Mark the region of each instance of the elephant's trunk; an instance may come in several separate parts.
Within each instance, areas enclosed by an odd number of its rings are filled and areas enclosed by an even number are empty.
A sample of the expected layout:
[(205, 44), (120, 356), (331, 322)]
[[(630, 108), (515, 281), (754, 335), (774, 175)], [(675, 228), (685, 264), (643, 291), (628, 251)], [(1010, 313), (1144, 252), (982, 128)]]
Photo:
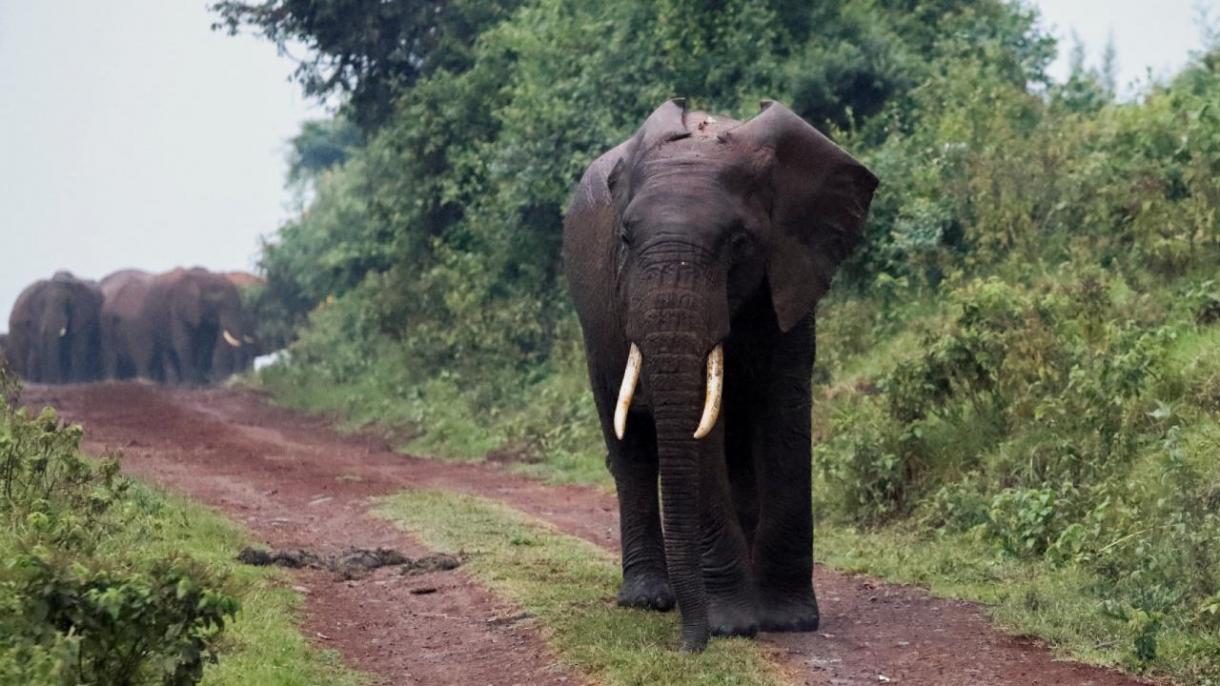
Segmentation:
[(57, 329), (45, 333), (43, 337), (44, 350), (40, 364), (39, 376), (36, 380), (43, 383), (56, 384), (63, 383), (63, 359), (66, 352), (65, 335)]
[[(702, 651), (709, 637), (706, 593), (702, 572), (702, 522), (705, 510), (701, 488), (705, 466), (701, 424), (715, 425), (718, 395), (712, 403), (705, 381), (708, 377), (710, 353), (719, 379), (720, 341), (727, 329), (724, 302), (718, 297), (717, 278), (708, 279), (707, 267), (699, 265), (698, 256), (683, 251), (667, 263), (651, 263), (647, 281), (655, 289), (636, 300), (632, 332), (642, 354), (642, 367), (653, 412), (661, 483), (662, 519), (668, 576), (681, 614), (683, 650)], [(705, 409), (714, 405), (710, 418)]]
[(701, 567), (701, 545), (702, 495), (699, 490), (702, 478), (699, 440), (694, 437), (703, 397), (703, 354), (690, 346), (689, 337), (680, 333), (651, 335), (644, 356), (654, 413), (661, 484), (662, 517), (666, 558), (670, 581), (681, 614), (683, 650), (702, 651), (708, 639), (707, 603)]

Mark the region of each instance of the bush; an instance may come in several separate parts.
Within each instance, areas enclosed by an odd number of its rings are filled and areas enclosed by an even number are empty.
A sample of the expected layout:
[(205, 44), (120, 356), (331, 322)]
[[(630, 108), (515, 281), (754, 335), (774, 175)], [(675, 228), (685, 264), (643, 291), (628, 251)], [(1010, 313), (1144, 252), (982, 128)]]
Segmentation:
[[(95, 463), (80, 456), (81, 428), (63, 425), (50, 407), (34, 418), (5, 401), (0, 407), (0, 514), (6, 525), (0, 536), (0, 550), (8, 551), (0, 571), (0, 632), (6, 639), (0, 653), (0, 683), (47, 684), (99, 683), (120, 685), (161, 684), (178, 686), (200, 682), (206, 662), (215, 660), (215, 647), (227, 619), (236, 615), (239, 602), (223, 590), (226, 583), (203, 566), (179, 557), (140, 562), (97, 552), (101, 542), (124, 522), (129, 482), (119, 476), (116, 460)], [(8, 395), (17, 393), (15, 383), (0, 369), (0, 386)]]

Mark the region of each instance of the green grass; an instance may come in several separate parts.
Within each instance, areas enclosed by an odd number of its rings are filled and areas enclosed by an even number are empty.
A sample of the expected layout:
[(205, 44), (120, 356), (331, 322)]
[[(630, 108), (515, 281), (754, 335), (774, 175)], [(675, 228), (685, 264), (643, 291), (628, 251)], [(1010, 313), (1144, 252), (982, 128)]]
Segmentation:
[(139, 487), (137, 491), (141, 508), (146, 512), (109, 545), (134, 551), (139, 555), (165, 555), (177, 550), (187, 550), (191, 556), (229, 575), (242, 602), (242, 611), (226, 632), (220, 662), (207, 673), (203, 683), (212, 686), (286, 686), (328, 684), (343, 686), (359, 684), (366, 680), (344, 666), (337, 652), (312, 647), (300, 632), (298, 617), (302, 597), (288, 586), (289, 574), (281, 570), (244, 565), (235, 561), (236, 553), (250, 542), (247, 536), (225, 518), (205, 507), (159, 493), (147, 487)]
[(677, 651), (678, 631), (676, 613), (661, 614), (618, 608), (613, 604), (619, 578), (617, 561), (611, 554), (589, 543), (560, 533), (507, 507), (485, 499), (436, 491), (409, 491), (383, 499), (376, 513), (406, 528), (436, 550), (465, 553), (469, 558), (464, 569), (497, 594), (537, 617), (560, 661), (606, 685), (758, 685), (782, 683), (777, 667), (766, 660), (756, 643), (740, 639), (714, 639), (705, 653), (693, 656)]
[[(184, 553), (228, 578), (229, 591), (240, 597), (242, 609), (223, 635), (219, 663), (208, 668), (202, 683), (211, 686), (311, 686), (319, 684), (346, 686), (364, 683), (362, 677), (344, 667), (336, 653), (311, 647), (298, 629), (298, 612), (302, 597), (287, 586), (287, 573), (278, 570), (248, 566), (235, 562), (236, 553), (250, 541), (239, 528), (212, 510), (135, 482), (119, 511), (109, 515), (124, 523), (100, 543), (95, 555), (131, 564)], [(9, 531), (0, 531), (0, 559), (11, 559), (17, 543)]]
[[(900, 527), (869, 531), (820, 522), (815, 532), (817, 561), (839, 570), (871, 574), (890, 581), (923, 586), (935, 595), (983, 603), (994, 622), (1007, 633), (1043, 637), (1058, 655), (1098, 665), (1139, 670), (1131, 661), (1130, 629), (1125, 622), (1105, 612), (1103, 604), (1085, 590), (1104, 581), (1077, 566), (1057, 567), (1046, 562), (997, 557), (991, 548), (967, 535), (928, 536), (926, 532), (905, 530)], [(1170, 676), (1183, 684), (1216, 684), (1220, 653), (1220, 629), (1197, 626), (1188, 632), (1178, 625), (1162, 627), (1156, 636), (1157, 656), (1150, 673)]]

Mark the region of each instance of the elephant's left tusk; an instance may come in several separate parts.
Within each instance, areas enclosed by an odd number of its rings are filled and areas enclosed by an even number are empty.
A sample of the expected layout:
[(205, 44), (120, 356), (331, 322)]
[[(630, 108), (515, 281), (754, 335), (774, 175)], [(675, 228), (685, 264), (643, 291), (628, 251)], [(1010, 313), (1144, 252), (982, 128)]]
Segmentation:
[(222, 333), (223, 337), (228, 344), (232, 347), (236, 348), (241, 347), (242, 344), (240, 340), (232, 335), (227, 329), (222, 329)]
[(699, 425), (694, 434), (694, 439), (702, 439), (711, 432), (717, 421), (721, 406), (723, 383), (723, 344), (719, 342), (707, 357), (707, 376), (705, 402), (701, 419)]
[(614, 428), (617, 439), (621, 440), (624, 436), (628, 410), (632, 402), (642, 366), (642, 354), (637, 346), (633, 342), (630, 347), (629, 354), (624, 373), (615, 410), (614, 421)]
[(64, 328), (61, 328), (58, 334), (59, 338), (65, 337), (67, 332), (67, 327), (62, 327)]

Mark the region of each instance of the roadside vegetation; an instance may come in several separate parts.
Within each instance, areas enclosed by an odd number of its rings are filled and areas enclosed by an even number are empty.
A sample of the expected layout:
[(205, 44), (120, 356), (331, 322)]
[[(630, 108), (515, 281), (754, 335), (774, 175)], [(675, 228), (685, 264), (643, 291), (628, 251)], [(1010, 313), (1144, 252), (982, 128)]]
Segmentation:
[[(432, 47), (426, 68), (388, 90), (376, 117), (356, 98), (341, 107), (335, 130), (360, 129), (327, 165), (296, 165), (304, 209), (265, 250), (264, 321), (291, 342), (291, 361), (261, 376), (282, 402), (386, 427), (411, 451), (472, 459), (494, 454), (544, 478), (607, 485), (573, 317), (559, 275), (560, 218), (568, 189), (591, 159), (626, 137), (663, 98), (688, 94), (700, 108), (749, 118), (760, 96), (774, 97), (833, 135), (881, 178), (864, 247), (842, 272), (819, 313), (815, 456), (820, 560), (991, 603), (1004, 626), (1046, 638), (1079, 657), (1194, 684), (1220, 683), (1220, 173), (1220, 41), (1172, 78), (1119, 102), (1110, 64), (1088, 65), (1077, 45), (1068, 82), (1052, 84), (1044, 70), (1057, 48), (1020, 3), (938, 0), (801, 2), (729, 0), (715, 9), (682, 0), (595, 5), (567, 0), (448, 3), (458, 13), (483, 9)], [(307, 26), (276, 15), (244, 16), (222, 2), (221, 14), (277, 39), (294, 38), (327, 50)], [(321, 137), (315, 129), (295, 142), (298, 159), (311, 160)]]
[(314, 651), (297, 631), (295, 611), (300, 599), (275, 572), (238, 565), (233, 559), (245, 540), (236, 528), (212, 512), (121, 477), (116, 461), (87, 459), (80, 454), (81, 428), (64, 425), (50, 408), (35, 415), (14, 406), (19, 386), (0, 366), (0, 603), (0, 684), (50, 686), (92, 683), (139, 686), (146, 685), (359, 684), (332, 655)]
[(466, 556), (464, 569), (502, 598), (509, 600), (547, 627), (544, 634), (562, 662), (608, 686), (640, 684), (761, 686), (786, 682), (757, 643), (743, 639), (714, 640), (706, 652), (696, 655), (675, 650), (676, 614), (620, 609), (612, 603), (620, 583), (618, 557), (587, 542), (558, 532), (502, 504), (476, 497), (440, 491), (410, 491), (382, 499), (377, 513), (407, 529), (433, 549)]

